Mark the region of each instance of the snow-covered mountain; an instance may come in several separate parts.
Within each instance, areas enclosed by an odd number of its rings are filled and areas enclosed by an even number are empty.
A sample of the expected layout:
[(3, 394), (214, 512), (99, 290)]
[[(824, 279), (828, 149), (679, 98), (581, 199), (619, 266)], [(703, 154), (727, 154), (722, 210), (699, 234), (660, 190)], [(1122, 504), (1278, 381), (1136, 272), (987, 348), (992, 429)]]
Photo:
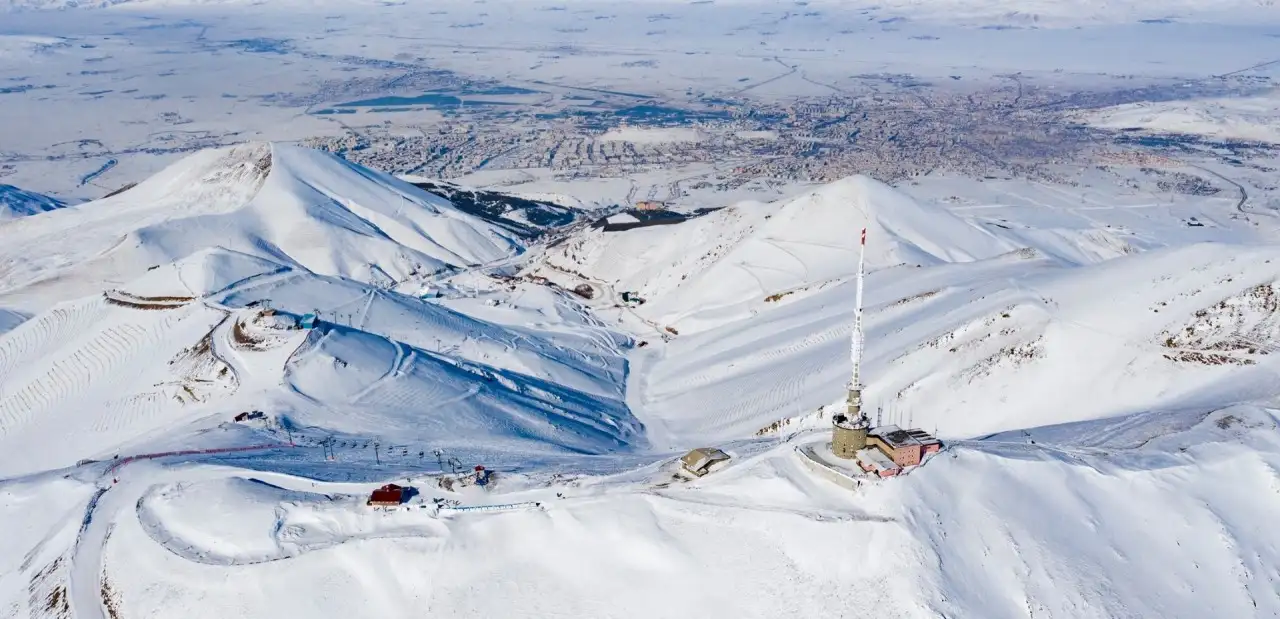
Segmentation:
[(104, 199), (71, 207), (38, 219), (16, 221), (5, 228), (6, 241), (0, 255), (5, 264), (0, 285), (12, 307), (34, 311), (95, 289), (99, 293), (111, 283), (128, 281), (155, 266), (167, 264), (212, 247), (220, 247), (319, 273), (388, 286), (413, 276), (442, 273), (515, 255), (523, 248), (517, 234), (455, 209), (446, 201), (390, 176), (355, 166), (332, 155), (286, 145), (256, 144), (202, 152), (183, 160), (129, 190)]
[[(621, 363), (613, 337), (574, 347), (584, 352), (600, 348), (599, 356), (568, 355), (534, 329), (488, 323), (391, 290), (515, 256), (523, 249), (514, 233), (457, 210), (450, 203), (397, 180), (314, 151), (265, 143), (196, 154), (120, 195), (6, 225), (3, 305), (15, 316), (31, 315), (0, 339), (0, 439), (15, 456), (0, 464), (6, 475), (65, 465), (215, 409), (273, 397), (278, 386), (288, 387), (280, 396), (296, 398), (297, 423), (320, 423), (334, 431), (363, 431), (389, 423), (415, 400), (450, 409), (449, 423), (428, 424), (418, 415), (396, 432), (440, 443), (478, 444), (463, 427), (488, 432), (500, 410), (513, 411), (507, 434), (539, 450), (555, 446), (554, 433), (571, 432), (564, 445), (581, 451), (638, 440), (621, 401)], [(298, 316), (314, 312), (329, 324), (306, 335), (289, 327)], [(365, 422), (325, 416), (352, 407), (389, 413)], [(472, 405), (485, 419), (467, 422), (457, 412)], [(546, 415), (569, 415), (554, 423), (534, 421)], [(59, 433), (63, 449), (45, 447)], [(262, 306), (283, 314), (278, 319), (261, 312)], [(494, 449), (503, 443), (495, 439), (481, 442)]]
[[(644, 300), (626, 310), (653, 339), (671, 341), (633, 354), (629, 400), (659, 445), (731, 440), (777, 424), (793, 429), (824, 426), (823, 406), (839, 398), (847, 379), (849, 309), (853, 304), (858, 229), (867, 226), (869, 368), (868, 403), (894, 421), (919, 425), (958, 437), (1116, 416), (1168, 407), (1219, 406), (1271, 398), (1277, 366), (1270, 349), (1277, 336), (1273, 290), (1280, 282), (1280, 255), (1272, 245), (1180, 244), (1148, 251), (1110, 226), (1087, 231), (1020, 225), (981, 226), (868, 179), (855, 178), (833, 183), (801, 197), (771, 204), (743, 203), (680, 224), (618, 231), (590, 230), (546, 251), (533, 270), (569, 289), (585, 284), (599, 290), (599, 306), (618, 304), (623, 290)], [(1080, 393), (1104, 394), (1065, 405)]]
[(1169, 101), (1132, 103), (1079, 113), (1081, 120), (1093, 125), (1109, 129), (1197, 135), (1220, 139), (1280, 143), (1280, 131), (1273, 120), (1280, 112), (1280, 90), (1245, 98), (1201, 99), (1186, 101)]
[(0, 222), (54, 210), (66, 206), (65, 202), (52, 197), (24, 190), (10, 185), (0, 184)]
[[(1041, 207), (993, 219), (856, 176), (774, 203), (742, 202), (679, 223), (620, 230), (571, 226), (533, 240), (390, 177), (308, 149), (260, 144), (199, 153), (119, 195), (0, 224), (0, 525), (0, 607), (34, 617), (228, 616), (664, 616), (702, 611), (760, 616), (837, 614), (866, 607), (897, 617), (1136, 617), (1271, 616), (1280, 613), (1276, 483), (1280, 462), (1276, 342), (1280, 337), (1280, 256), (1274, 223), (1228, 213), (1191, 228), (1171, 216), (1095, 210), (1084, 229)], [(846, 389), (859, 230), (867, 228), (865, 404), (880, 420), (936, 430), (948, 446), (904, 477), (833, 483), (800, 450), (822, 444)], [(733, 455), (726, 467), (692, 482), (676, 477), (673, 455), (709, 444)], [(386, 511), (365, 504), (369, 491), (391, 481), (421, 493)], [(474, 465), (497, 471), (485, 489), (475, 485)]]

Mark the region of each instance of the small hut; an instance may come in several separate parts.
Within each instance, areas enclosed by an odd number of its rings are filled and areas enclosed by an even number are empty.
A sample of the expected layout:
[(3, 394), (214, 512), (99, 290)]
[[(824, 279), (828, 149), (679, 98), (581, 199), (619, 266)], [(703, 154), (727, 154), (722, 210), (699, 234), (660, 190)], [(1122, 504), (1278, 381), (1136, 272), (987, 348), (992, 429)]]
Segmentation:
[(388, 484), (372, 492), (367, 502), (367, 506), (398, 506), (403, 502), (404, 494), (404, 488), (395, 484)]
[(713, 466), (721, 462), (729, 460), (730, 456), (718, 448), (710, 447), (695, 448), (681, 458), (682, 468), (687, 472), (698, 477), (703, 476), (710, 472)]

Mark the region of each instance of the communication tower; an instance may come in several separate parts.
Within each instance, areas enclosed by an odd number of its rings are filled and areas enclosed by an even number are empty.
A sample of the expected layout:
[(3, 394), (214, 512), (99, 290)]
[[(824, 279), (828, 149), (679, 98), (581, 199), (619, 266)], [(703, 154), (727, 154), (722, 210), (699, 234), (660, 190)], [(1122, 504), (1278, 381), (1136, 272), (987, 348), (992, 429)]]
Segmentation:
[(862, 322), (863, 296), (863, 284), (865, 268), (865, 254), (866, 228), (861, 231), (858, 269), (856, 278), (854, 323), (851, 335), (851, 349), (852, 375), (847, 392), (846, 411), (833, 417), (832, 453), (838, 457), (852, 460), (858, 451), (866, 447), (870, 423), (863, 410), (860, 369), (864, 348), (864, 338)]

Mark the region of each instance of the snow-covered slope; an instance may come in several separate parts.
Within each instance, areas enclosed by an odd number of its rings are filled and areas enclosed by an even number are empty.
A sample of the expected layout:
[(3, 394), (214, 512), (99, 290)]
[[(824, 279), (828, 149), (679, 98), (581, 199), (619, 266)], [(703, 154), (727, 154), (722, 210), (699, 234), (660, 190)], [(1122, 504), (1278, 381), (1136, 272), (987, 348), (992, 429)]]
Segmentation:
[[(1273, 398), (1280, 361), (1272, 355), (1277, 337), (1275, 287), (1280, 279), (1280, 251), (1273, 248), (1205, 244), (1141, 254), (1085, 267), (1069, 267), (1024, 251), (985, 261), (920, 269), (899, 267), (877, 271), (868, 278), (866, 397), (872, 412), (882, 408), (883, 421), (920, 426), (954, 437), (1187, 406), (1211, 407)], [(850, 283), (761, 306), (756, 317), (692, 335), (680, 334), (665, 346), (637, 353), (628, 397), (659, 443), (677, 445), (742, 437), (782, 420), (782, 432), (829, 424), (819, 410), (840, 398), (848, 379), (848, 328), (854, 292)]]
[(416, 275), (427, 275), (491, 261), (522, 251), (513, 233), (452, 208), (449, 203), (387, 175), (356, 166), (328, 154), (286, 145), (255, 144), (201, 152), (185, 159), (135, 187), (105, 199), (59, 210), (44, 217), (15, 221), (5, 227), (6, 243), (0, 249), (0, 289), (10, 307), (33, 312), (104, 286), (105, 281), (128, 281), (156, 265), (166, 264), (210, 247), (218, 246), (316, 272), (390, 285)]
[(354, 435), (387, 434), (398, 440), (458, 450), (484, 449), (512, 453), (527, 453), (568, 449), (587, 453), (625, 447), (639, 438), (640, 425), (633, 422), (619, 399), (597, 398), (545, 381), (511, 372), (505, 372), (418, 349), (388, 339), (338, 327), (327, 327), (313, 332), (307, 344), (298, 349), (286, 368), (286, 387), (304, 397), (327, 405), (336, 415), (300, 414), (298, 420), (342, 433)]
[[(523, 249), (511, 232), (457, 210), (446, 201), (394, 179), (317, 152), (285, 146), (253, 145), (198, 154), (118, 196), (8, 224), (0, 307), (6, 307), (6, 333), (0, 336), (0, 442), (12, 457), (0, 461), (0, 475), (18, 475), (71, 464), (81, 458), (105, 454), (196, 420), (272, 403), (276, 415), (323, 432), (359, 433), (383, 427), (404, 437), (437, 445), (479, 445), (522, 452), (588, 452), (623, 448), (644, 440), (622, 402), (625, 367), (619, 348), (625, 339), (600, 330), (590, 337), (559, 332), (554, 323), (503, 327), (388, 289), (402, 280), (427, 282), (472, 266), (510, 259)], [(303, 314), (316, 313), (326, 323), (309, 337), (292, 325)]]
[(848, 331), (854, 294), (856, 230), (868, 226), (867, 398), (872, 410), (883, 408), (884, 421), (923, 426), (952, 437), (1121, 415), (1164, 407), (1222, 406), (1241, 401), (1264, 401), (1274, 395), (1273, 331), (1270, 292), (1280, 277), (1280, 253), (1268, 245), (1184, 244), (1181, 236), (1154, 237), (1099, 223), (1095, 228), (1057, 228), (1061, 215), (1036, 213), (1037, 221), (980, 227), (933, 204), (920, 203), (873, 181), (855, 178), (823, 187), (807, 195), (773, 204), (741, 204), (679, 224), (610, 232), (592, 229), (550, 249), (532, 271), (572, 288), (584, 282), (599, 292), (594, 306), (610, 312), (625, 290), (646, 300), (618, 315), (662, 345), (634, 352), (627, 397), (657, 445), (673, 448), (743, 438), (768, 427), (791, 430), (828, 424), (823, 408), (841, 397), (848, 379)]
[[(1277, 508), (1277, 472), (1280, 461), (1276, 411), (1240, 406), (1207, 413), (1167, 411), (1112, 420), (1023, 431), (960, 444), (900, 485), (886, 487), (886, 503), (901, 506), (900, 518), (920, 548), (919, 564), (929, 565), (923, 586), (937, 615), (994, 617), (1065, 616), (1081, 618), (1230, 616), (1267, 617), (1280, 614), (1280, 577), (1276, 572), (1277, 536), (1267, 524)], [(956, 492), (958, 479), (964, 479), (964, 492)]]
[[(566, 354), (556, 335), (531, 328), (517, 330), (477, 320), (429, 303), (348, 280), (324, 277), (249, 255), (217, 249), (197, 253), (97, 296), (61, 303), (0, 336), (0, 443), (10, 456), (0, 462), (0, 475), (22, 474), (70, 464), (83, 457), (101, 455), (137, 439), (212, 414), (269, 405), (295, 423), (340, 433), (393, 432), (400, 439), (441, 446), (475, 446), (523, 453), (565, 450), (587, 452), (621, 448), (644, 440), (622, 402), (623, 364), (613, 339), (580, 345), (578, 354)], [(309, 334), (293, 327), (296, 317), (323, 303), (332, 305), (319, 313), (329, 322)], [(287, 312), (274, 317), (256, 308)]]
[[(816, 615), (872, 605), (884, 616), (915, 617), (1268, 617), (1280, 612), (1279, 535), (1271, 523), (1278, 504), (1275, 472), (1280, 466), (1280, 436), (1274, 411), (1235, 406), (1221, 411), (1136, 416), (1107, 422), (1043, 428), (958, 443), (910, 475), (880, 483), (868, 480), (852, 492), (814, 475), (791, 444), (740, 451), (733, 466), (694, 483), (672, 485), (668, 468), (655, 466), (619, 476), (582, 478), (569, 485), (545, 478), (512, 488), (444, 490), (419, 477), (424, 495), (400, 510), (374, 511), (362, 503), (371, 484), (335, 483), (230, 467), (129, 465), (105, 494), (90, 502), (91, 485), (71, 478), (9, 483), (0, 498), (0, 517), (24, 535), (0, 539), (0, 553), (27, 558), (0, 580), (18, 610), (40, 607), (51, 596), (79, 616), (103, 604), (117, 616), (167, 615), (180, 606), (184, 617), (267, 616), (295, 613), (318, 617), (429, 612), (450, 617), (533, 616), (674, 616), (693, 611), (751, 616)], [(541, 501), (541, 509), (435, 516), (432, 499), (478, 504)], [(306, 595), (280, 596), (281, 591), (310, 590)]]
[(1140, 130), (1157, 133), (1171, 133), (1197, 135), (1222, 139), (1280, 143), (1280, 132), (1274, 119), (1280, 114), (1280, 92), (1274, 91), (1265, 95), (1241, 98), (1133, 103), (1090, 111), (1079, 115), (1087, 123), (1104, 128), (1122, 130)]
[(36, 214), (64, 207), (66, 203), (52, 197), (24, 190), (10, 185), (0, 184), (0, 222)]
[[(755, 616), (830, 615), (868, 608), (893, 617), (1136, 617), (1273, 616), (1280, 612), (1277, 512), (1280, 249), (1269, 243), (1275, 222), (1234, 212), (1230, 199), (1203, 203), (1221, 226), (1189, 228), (1151, 204), (1139, 215), (1102, 208), (1079, 220), (1040, 204), (999, 214), (915, 199), (868, 179), (854, 177), (778, 203), (741, 203), (683, 223), (617, 232), (574, 228), (525, 247), (508, 232), (390, 178), (308, 150), (253, 145), (198, 155), (116, 197), (5, 223), (17, 246), (0, 254), (0, 515), (0, 605), (14, 615), (47, 617), (224, 616), (672, 616), (701, 611)], [(842, 478), (803, 454), (825, 443), (831, 418), (845, 394), (858, 230), (867, 227), (865, 404), (878, 420), (938, 430), (946, 448), (898, 479)], [(674, 455), (715, 444), (733, 457), (713, 474), (692, 481), (677, 476)], [(406, 503), (386, 510), (365, 504), (369, 491), (389, 481), (414, 487)], [(496, 472), (486, 487), (475, 485), (475, 464)], [(297, 319), (308, 312), (321, 321), (305, 330)], [(623, 291), (646, 299), (632, 308)]]
[(648, 301), (637, 312), (660, 325), (671, 325), (683, 333), (745, 317), (767, 299), (848, 278), (856, 270), (859, 230), (868, 228), (868, 263), (872, 269), (902, 264), (920, 266), (985, 258), (1010, 250), (1013, 246), (939, 208), (923, 206), (882, 183), (863, 177), (853, 177), (824, 186), (804, 196), (769, 204), (744, 202), (674, 226), (658, 226), (618, 232), (594, 231), (553, 248), (545, 260), (545, 274), (553, 278), (583, 276), (592, 281), (604, 282), (615, 289), (636, 292)]

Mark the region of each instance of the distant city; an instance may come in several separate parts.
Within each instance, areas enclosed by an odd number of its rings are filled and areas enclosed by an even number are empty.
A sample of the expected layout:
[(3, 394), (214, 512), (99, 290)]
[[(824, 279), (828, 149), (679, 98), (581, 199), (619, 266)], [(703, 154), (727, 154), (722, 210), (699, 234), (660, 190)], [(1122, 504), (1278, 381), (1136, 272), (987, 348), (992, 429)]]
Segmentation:
[[(905, 75), (867, 75), (865, 91), (790, 102), (757, 101), (746, 97), (705, 96), (688, 103), (657, 102), (641, 95), (598, 91), (591, 98), (572, 95), (555, 100), (555, 107), (527, 103), (532, 90), (453, 83), (453, 92), (440, 86), (452, 75), (438, 71), (420, 80), (437, 88), (421, 96), (372, 98), (324, 108), (313, 112), (344, 119), (345, 134), (309, 138), (304, 144), (334, 152), (354, 162), (396, 173), (451, 178), (486, 169), (550, 168), (569, 178), (622, 176), (642, 170), (688, 163), (716, 163), (720, 171), (716, 181), (728, 189), (758, 177), (823, 182), (861, 172), (890, 183), (937, 171), (976, 177), (999, 175), (1065, 183), (1054, 164), (1133, 161), (1184, 152), (1216, 156), (1230, 164), (1279, 150), (1274, 144), (1104, 130), (1085, 125), (1074, 117), (1081, 111), (1137, 101), (1248, 92), (1257, 86), (1251, 78), (1225, 78), (1175, 86), (1075, 92), (1027, 85), (1016, 75), (1003, 76), (1000, 86), (980, 88), (922, 84)], [(368, 121), (428, 109), (443, 113), (443, 121), (416, 127), (417, 136), (392, 120)], [(1214, 190), (1194, 178), (1165, 179), (1169, 190), (1199, 195)]]

